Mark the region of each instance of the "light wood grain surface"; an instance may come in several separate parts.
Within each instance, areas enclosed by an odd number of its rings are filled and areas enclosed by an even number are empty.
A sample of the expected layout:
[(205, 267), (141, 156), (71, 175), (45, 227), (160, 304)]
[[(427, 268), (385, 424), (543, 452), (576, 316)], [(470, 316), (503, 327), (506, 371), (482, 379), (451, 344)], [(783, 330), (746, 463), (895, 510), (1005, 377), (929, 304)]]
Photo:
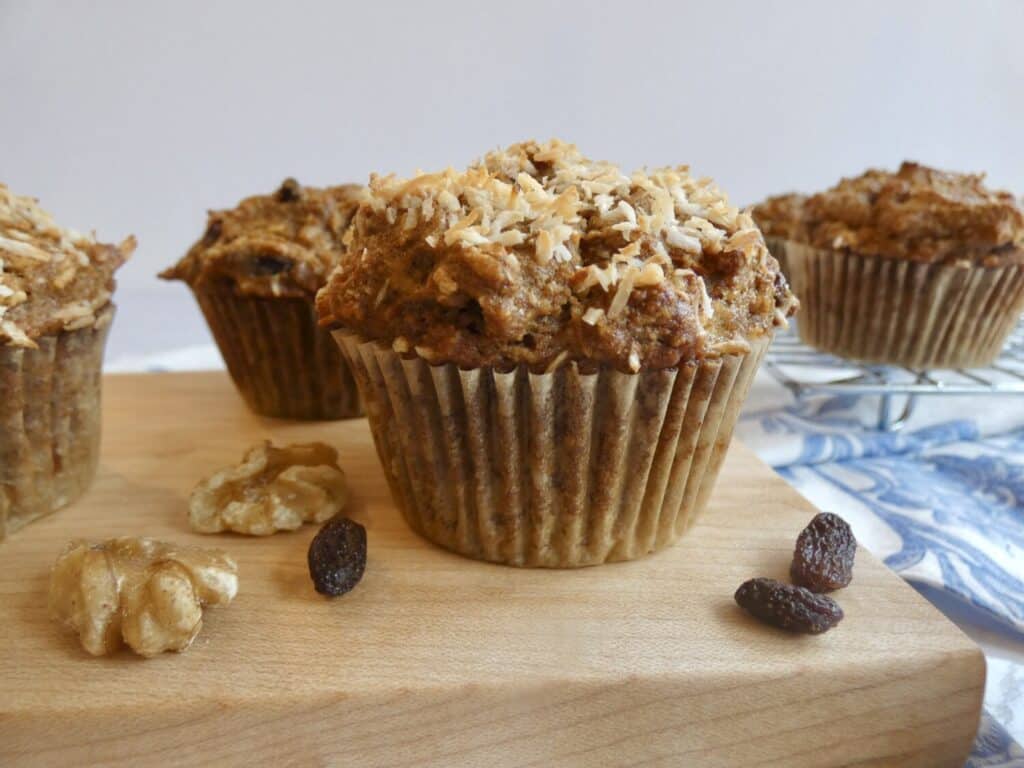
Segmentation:
[[(554, 766), (962, 766), (977, 727), (985, 661), (976, 647), (909, 587), (864, 551), (858, 555), (854, 584), (837, 595), (847, 615), (837, 629), (820, 637), (795, 637), (756, 623), (735, 608), (731, 595), (739, 583), (755, 574), (785, 578), (795, 536), (815, 510), (741, 445), (733, 445), (708, 513), (677, 546), (641, 561), (562, 572), (519, 570), (469, 561), (435, 548), (409, 533), (390, 501), (365, 421), (297, 425), (249, 415), (221, 373), (107, 377), (103, 462), (97, 483), (81, 502), (0, 543), (0, 765), (301, 765), (445, 767)], [(73, 537), (105, 538), (128, 533), (223, 547), (240, 562), (240, 595), (230, 607), (208, 610), (203, 632), (189, 651), (144, 661), (127, 653), (94, 660), (47, 618), (45, 609), (48, 569), (66, 540)], [(369, 560), (364, 580), (353, 592), (333, 602), (314, 593), (304, 559), (314, 527), (265, 539), (191, 534), (186, 521), (187, 494), (199, 478), (238, 459), (251, 443), (267, 436), (281, 443), (318, 439), (337, 445), (355, 496), (349, 513), (368, 528)]]

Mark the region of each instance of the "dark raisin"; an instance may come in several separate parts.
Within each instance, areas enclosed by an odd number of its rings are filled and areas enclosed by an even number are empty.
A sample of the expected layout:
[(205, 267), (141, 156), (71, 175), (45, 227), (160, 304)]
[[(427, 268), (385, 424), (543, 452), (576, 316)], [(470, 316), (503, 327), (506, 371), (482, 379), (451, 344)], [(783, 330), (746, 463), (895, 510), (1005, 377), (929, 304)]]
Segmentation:
[(301, 185), (293, 178), (288, 178), (282, 184), (275, 194), (275, 198), (280, 202), (292, 202), (301, 198), (302, 189)]
[(834, 600), (824, 595), (816, 594), (802, 587), (788, 585), (772, 579), (756, 578), (744, 582), (733, 595), (737, 603), (750, 614), (761, 621), (794, 633), (819, 634), (832, 628), (843, 619), (843, 611)]
[(467, 304), (457, 310), (455, 325), (473, 335), (479, 335), (483, 333), (485, 326), (482, 307), (475, 299), (471, 299)]
[(856, 540), (847, 522), (834, 513), (819, 513), (800, 534), (797, 540), (791, 567), (791, 576), (794, 582), (815, 592), (826, 592), (845, 587), (851, 583), (856, 549)]
[(354, 588), (362, 578), (365, 569), (367, 554), (367, 541), (365, 528), (357, 522), (338, 515), (325, 523), (311, 542), (308, 554), (309, 571), (317, 592), (330, 596), (340, 596)]
[(258, 255), (251, 259), (248, 264), (248, 271), (255, 276), (266, 276), (278, 274), (286, 270), (289, 266), (288, 262), (272, 255)]

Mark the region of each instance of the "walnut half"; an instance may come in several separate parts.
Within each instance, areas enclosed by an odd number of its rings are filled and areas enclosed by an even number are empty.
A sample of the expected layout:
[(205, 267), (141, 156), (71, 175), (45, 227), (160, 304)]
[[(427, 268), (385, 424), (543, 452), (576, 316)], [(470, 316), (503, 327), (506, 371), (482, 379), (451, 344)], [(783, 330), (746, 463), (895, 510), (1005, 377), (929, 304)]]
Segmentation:
[(99, 543), (76, 540), (70, 542), (58, 558), (51, 574), (49, 604), (51, 616), (78, 633), (83, 647), (92, 655), (103, 655), (117, 650), (123, 642), (143, 656), (150, 657), (169, 650), (182, 651), (190, 645), (202, 628), (202, 606), (230, 603), (238, 590), (237, 563), (221, 551), (165, 543), (147, 538), (122, 537)]
[(200, 482), (190, 497), (189, 519), (192, 529), (201, 533), (217, 533), (227, 530), (239, 533), (261, 536), (270, 535), (280, 530), (295, 530), (305, 522), (323, 522), (344, 509), (348, 496), (345, 474), (339, 469), (337, 450), (323, 443), (296, 444), (278, 448), (266, 441), (248, 450), (239, 465), (225, 469)]

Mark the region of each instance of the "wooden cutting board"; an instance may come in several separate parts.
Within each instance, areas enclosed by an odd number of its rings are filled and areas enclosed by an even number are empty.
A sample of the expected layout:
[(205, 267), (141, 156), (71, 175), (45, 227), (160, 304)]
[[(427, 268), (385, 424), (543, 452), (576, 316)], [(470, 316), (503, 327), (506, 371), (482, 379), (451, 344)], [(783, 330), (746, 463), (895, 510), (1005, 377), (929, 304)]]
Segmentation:
[[(785, 578), (795, 536), (815, 510), (740, 444), (732, 447), (708, 513), (677, 546), (641, 561), (574, 571), (530, 571), (472, 562), (433, 547), (409, 532), (391, 503), (365, 421), (301, 424), (258, 418), (247, 413), (222, 373), (106, 377), (104, 458), (97, 483), (82, 501), (0, 543), (0, 765), (305, 765), (442, 767), (663, 766), (962, 766), (977, 727), (984, 677), (984, 658), (973, 644), (914, 591), (866, 552), (859, 553), (854, 584), (838, 594), (847, 619), (826, 636), (798, 637), (758, 624), (738, 610), (731, 597), (737, 585), (754, 574)], [(67, 538), (137, 534), (222, 547), (240, 562), (240, 594), (231, 606), (207, 610), (205, 627), (191, 650), (146, 661), (126, 653), (93, 659), (46, 617), (48, 569)], [(353, 592), (332, 602), (313, 592), (304, 560), (314, 527), (265, 539), (191, 534), (186, 521), (186, 499), (196, 480), (237, 459), (250, 444), (268, 436), (280, 443), (318, 439), (338, 445), (355, 496), (349, 513), (368, 528), (369, 560), (365, 578)]]

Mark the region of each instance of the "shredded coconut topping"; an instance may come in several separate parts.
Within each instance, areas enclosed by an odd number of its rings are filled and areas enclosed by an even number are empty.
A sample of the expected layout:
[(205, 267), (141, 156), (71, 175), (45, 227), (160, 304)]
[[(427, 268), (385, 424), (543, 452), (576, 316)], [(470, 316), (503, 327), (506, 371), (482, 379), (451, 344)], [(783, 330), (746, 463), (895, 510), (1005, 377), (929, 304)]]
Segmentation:
[(579, 254), (581, 238), (618, 233), (625, 242), (604, 265), (587, 265), (592, 274), (577, 286), (582, 293), (599, 283), (606, 292), (626, 279), (636, 288), (660, 284), (675, 255), (693, 256), (730, 250), (752, 255), (763, 248), (763, 239), (749, 215), (730, 205), (727, 198), (709, 178), (693, 179), (687, 165), (625, 175), (611, 163), (589, 161), (573, 145), (554, 140), (544, 144), (526, 143), (486, 155), (482, 161), (462, 172), (451, 169), (431, 174), (421, 173), (410, 179), (373, 175), (369, 184), (371, 209), (384, 213), (389, 224), (402, 220), (404, 229), (414, 229), (420, 221), (432, 222), (435, 210), (444, 211), (424, 239), (433, 248), (438, 242), (465, 247), (521, 247), (543, 265), (554, 259), (569, 263)]
[[(636, 366), (712, 353), (715, 344), (737, 335), (759, 335), (774, 326), (777, 307), (790, 314), (795, 304), (750, 215), (734, 207), (710, 179), (693, 177), (685, 165), (626, 174), (613, 164), (588, 160), (573, 145), (554, 140), (545, 143), (527, 142), (490, 153), (464, 171), (448, 170), (411, 177), (371, 175), (367, 196), (354, 221), (349, 255), (320, 295), (318, 305), (324, 324), (344, 325), (395, 344), (399, 336), (415, 340), (412, 349), (427, 339), (432, 358), (469, 364), (482, 358), (505, 365), (520, 361), (546, 366), (569, 344), (571, 358), (612, 359), (623, 370), (636, 370)], [(441, 328), (385, 327), (385, 317), (402, 325), (454, 311), (455, 339), (441, 339)], [(551, 341), (566, 324), (582, 323), (584, 339)], [(629, 323), (626, 335), (646, 338), (633, 348), (609, 326)], [(736, 305), (712, 328), (716, 302)], [(372, 301), (364, 303), (365, 281), (373, 284)], [(672, 331), (658, 333), (657, 323), (670, 323)], [(673, 349), (652, 355), (652, 344)], [(647, 319), (650, 332), (634, 327)], [(511, 351), (510, 344), (521, 344), (527, 351)], [(385, 280), (388, 298), (378, 300)]]
[(135, 240), (130, 237), (116, 247), (98, 243), (94, 236), (59, 226), (34, 198), (15, 195), (4, 185), (0, 183), (0, 344), (31, 348), (36, 346), (35, 339), (44, 334), (75, 330), (95, 325), (102, 310), (109, 302), (114, 286), (112, 274), (135, 249)]

